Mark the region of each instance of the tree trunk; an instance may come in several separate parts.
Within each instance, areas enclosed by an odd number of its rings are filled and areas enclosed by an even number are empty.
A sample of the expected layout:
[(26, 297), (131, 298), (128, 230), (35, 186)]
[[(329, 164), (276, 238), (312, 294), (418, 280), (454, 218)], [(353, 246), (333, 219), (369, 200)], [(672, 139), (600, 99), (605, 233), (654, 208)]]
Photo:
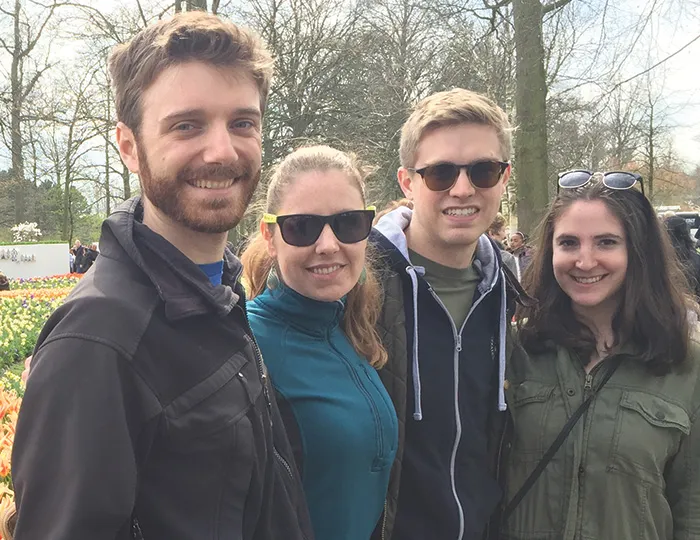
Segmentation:
[(175, 4), (174, 5), (175, 9), (175, 13), (181, 13), (182, 11), (182, 0), (175, 0)]
[(104, 141), (105, 163), (105, 186), (106, 208), (106, 214), (108, 217), (111, 213), (111, 177), (110, 146), (111, 124), (111, 101), (112, 97), (109, 85), (108, 85), (106, 105), (107, 109), (106, 119), (104, 129)]
[(131, 189), (130, 182), (131, 178), (129, 169), (126, 165), (122, 163), (122, 178), (123, 182), (124, 200), (131, 198)]
[(14, 46), (11, 65), (11, 97), (12, 101), (11, 112), (11, 152), (12, 174), (14, 182), (15, 223), (25, 222), (26, 208), (23, 148), (23, 141), (21, 129), (22, 99), (23, 88), (21, 70), (22, 52), (20, 19), (21, 11), (21, 0), (15, 0), (14, 9)]
[(647, 152), (649, 163), (648, 169), (647, 190), (646, 194), (649, 200), (653, 202), (654, 188), (655, 162), (655, 129), (656, 127), (654, 123), (654, 104), (650, 102), (648, 132), (648, 148)]
[(519, 229), (529, 234), (540, 220), (548, 204), (548, 180), (547, 173), (548, 165), (547, 142), (546, 103), (547, 92), (542, 35), (542, 23), (543, 7), (539, 0), (513, 0), (514, 31), (516, 50), (516, 114), (518, 128), (516, 132), (515, 151), (515, 168), (518, 185), (518, 211)]
[(207, 11), (207, 0), (186, 0), (187, 10), (188, 11), (198, 10), (203, 11)]

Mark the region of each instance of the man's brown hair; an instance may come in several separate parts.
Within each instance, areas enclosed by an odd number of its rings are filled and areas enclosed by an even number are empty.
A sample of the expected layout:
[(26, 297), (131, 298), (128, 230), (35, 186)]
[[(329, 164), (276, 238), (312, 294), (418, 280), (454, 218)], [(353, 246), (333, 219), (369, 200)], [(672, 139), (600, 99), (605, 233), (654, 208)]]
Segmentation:
[(115, 97), (117, 118), (131, 129), (135, 134), (139, 133), (142, 120), (142, 95), (164, 70), (174, 65), (191, 61), (198, 61), (218, 67), (233, 67), (248, 73), (253, 78), (260, 92), (260, 112), (264, 112), (273, 71), (273, 59), (262, 40), (250, 30), (222, 20), (216, 16), (197, 11), (178, 14), (170, 19), (158, 22), (140, 31), (130, 42), (116, 46), (113, 50), (109, 60), (109, 66)]
[(455, 88), (448, 91), (438, 92), (427, 97), (418, 103), (402, 128), (400, 143), (400, 159), (402, 167), (414, 167), (418, 146), (423, 136), (430, 131), (442, 127), (470, 123), (490, 126), (495, 129), (501, 145), (501, 159), (508, 161), (512, 152), (512, 135), (513, 129), (506, 113), (493, 101), (482, 94), (459, 88)]
[(497, 234), (505, 227), (506, 223), (506, 219), (501, 213), (497, 213), (487, 232), (493, 235)]

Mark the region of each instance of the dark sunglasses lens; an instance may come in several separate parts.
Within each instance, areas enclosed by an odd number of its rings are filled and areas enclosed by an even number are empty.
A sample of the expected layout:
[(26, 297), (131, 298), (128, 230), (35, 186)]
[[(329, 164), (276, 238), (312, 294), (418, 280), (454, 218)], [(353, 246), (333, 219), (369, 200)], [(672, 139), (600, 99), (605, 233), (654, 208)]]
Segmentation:
[(636, 177), (628, 173), (620, 172), (610, 173), (604, 176), (604, 185), (612, 189), (628, 189), (632, 187), (637, 181)]
[(426, 185), (430, 190), (439, 192), (448, 190), (454, 185), (459, 174), (459, 169), (456, 165), (448, 163), (444, 163), (426, 167), (424, 171), (423, 176)]
[(320, 217), (311, 215), (298, 215), (286, 217), (280, 226), (283, 240), (288, 244), (299, 247), (311, 246), (319, 237), (324, 224)]
[(564, 173), (559, 179), (559, 186), (565, 188), (575, 188), (580, 187), (586, 184), (590, 179), (592, 175), (586, 171), (571, 171), (573, 172)]
[(476, 188), (492, 188), (498, 183), (501, 177), (502, 166), (499, 162), (491, 161), (483, 161), (481, 162), (472, 163), (469, 175), (472, 183)]
[(372, 222), (374, 214), (373, 210), (361, 210), (342, 213), (335, 216), (332, 223), (332, 228), (337, 238), (340, 242), (348, 244), (360, 242), (368, 237), (372, 226)]

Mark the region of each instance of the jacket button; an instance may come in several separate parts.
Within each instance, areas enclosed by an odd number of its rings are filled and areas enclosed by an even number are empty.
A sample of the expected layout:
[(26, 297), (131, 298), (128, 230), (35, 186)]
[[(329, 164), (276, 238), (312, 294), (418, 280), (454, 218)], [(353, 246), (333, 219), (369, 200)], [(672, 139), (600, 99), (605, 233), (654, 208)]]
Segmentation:
[(583, 466), (580, 466), (578, 470), (578, 473), (579, 477), (583, 477), (585, 474), (585, 470)]
[(665, 413), (661, 411), (657, 411), (655, 415), (655, 417), (659, 420), (664, 420), (665, 418)]
[(568, 396), (575, 396), (576, 392), (575, 389), (571, 388), (568, 388), (566, 392)]

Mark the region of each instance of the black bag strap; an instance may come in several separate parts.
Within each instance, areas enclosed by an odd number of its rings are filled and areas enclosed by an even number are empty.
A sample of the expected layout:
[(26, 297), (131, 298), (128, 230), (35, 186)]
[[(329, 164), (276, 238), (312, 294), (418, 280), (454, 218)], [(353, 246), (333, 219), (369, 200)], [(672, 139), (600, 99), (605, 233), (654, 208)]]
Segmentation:
[(591, 393), (588, 397), (578, 408), (568, 420), (554, 441), (547, 450), (535, 468), (528, 477), (520, 489), (507, 505), (503, 512), (502, 519), (504, 523), (510, 516), (533, 486), (566, 439), (569, 434), (578, 421), (590, 406), (594, 398), (610, 379), (619, 366), (622, 360), (622, 356), (616, 356), (610, 363), (608, 368), (600, 384)]

